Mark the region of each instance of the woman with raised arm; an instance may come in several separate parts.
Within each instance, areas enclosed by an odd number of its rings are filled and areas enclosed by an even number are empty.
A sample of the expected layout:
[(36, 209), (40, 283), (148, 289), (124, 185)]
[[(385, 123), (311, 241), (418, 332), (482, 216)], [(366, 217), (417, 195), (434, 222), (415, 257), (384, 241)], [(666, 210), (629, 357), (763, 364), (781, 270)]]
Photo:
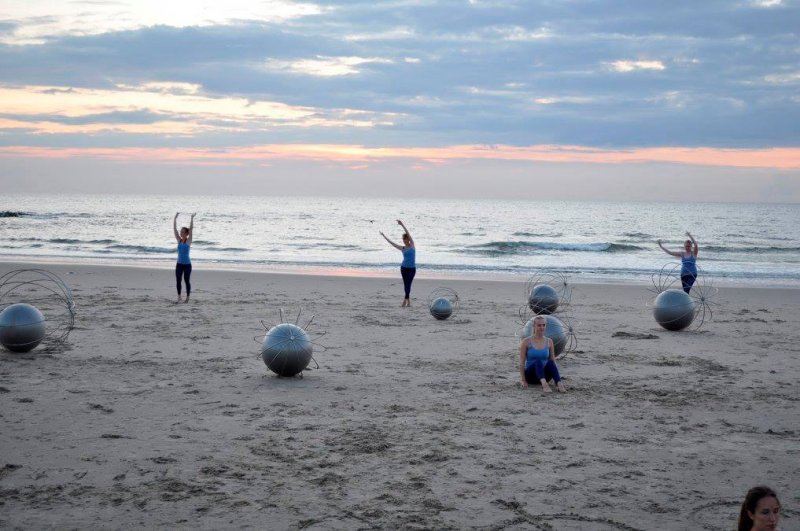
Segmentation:
[(174, 235), (177, 241), (178, 258), (175, 270), (177, 289), (177, 298), (176, 303), (181, 303), (182, 277), (186, 285), (186, 297), (183, 303), (188, 303), (191, 291), (190, 276), (191, 278), (192, 267), (190, 257), (190, 247), (192, 242), (193, 232), (193, 221), (196, 214), (192, 212), (189, 227), (182, 227), (179, 234), (177, 227), (177, 219), (180, 213), (176, 213), (173, 222)]
[(400, 307), (406, 307), (410, 306), (410, 295), (411, 285), (416, 272), (415, 253), (415, 246), (414, 241), (404, 223), (398, 219), (397, 222), (405, 232), (402, 236), (403, 244), (402, 246), (392, 241), (382, 232), (380, 233), (388, 243), (402, 252), (403, 258), (400, 269), (404, 284), (404, 289), (405, 297)]
[(561, 380), (559, 370), (555, 360), (553, 340), (545, 336), (547, 321), (544, 316), (538, 315), (533, 320), (533, 332), (531, 336), (524, 338), (521, 342), (519, 350), (519, 362), (520, 384), (523, 388), (527, 388), (529, 384), (540, 383), (543, 392), (548, 393), (553, 392), (547, 382), (552, 379), (556, 385), (557, 390), (563, 394), (567, 391)]
[(658, 245), (668, 254), (680, 258), (682, 262), (681, 271), (681, 280), (683, 289), (688, 295), (697, 277), (696, 259), (699, 251), (697, 242), (687, 230), (686, 235), (689, 239), (684, 242), (684, 248), (682, 252), (670, 251), (664, 247), (661, 238), (657, 240)]

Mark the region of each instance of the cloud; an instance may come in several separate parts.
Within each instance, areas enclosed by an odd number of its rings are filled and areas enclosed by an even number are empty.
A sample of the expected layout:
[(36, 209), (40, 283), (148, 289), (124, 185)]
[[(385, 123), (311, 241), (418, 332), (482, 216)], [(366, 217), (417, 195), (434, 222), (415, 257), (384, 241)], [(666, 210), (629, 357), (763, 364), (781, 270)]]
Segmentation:
[(358, 57), (328, 57), (318, 56), (313, 59), (302, 59), (290, 61), (271, 59), (266, 61), (266, 67), (270, 69), (314, 76), (328, 77), (352, 75), (358, 74), (362, 71), (357, 66), (373, 63), (382, 64), (391, 64), (393, 60), (373, 57), (372, 58)]
[(623, 73), (632, 72), (638, 70), (653, 70), (660, 71), (665, 69), (664, 65), (661, 61), (653, 60), (640, 60), (636, 61), (630, 60), (618, 60), (608, 63), (606, 63), (611, 70)]

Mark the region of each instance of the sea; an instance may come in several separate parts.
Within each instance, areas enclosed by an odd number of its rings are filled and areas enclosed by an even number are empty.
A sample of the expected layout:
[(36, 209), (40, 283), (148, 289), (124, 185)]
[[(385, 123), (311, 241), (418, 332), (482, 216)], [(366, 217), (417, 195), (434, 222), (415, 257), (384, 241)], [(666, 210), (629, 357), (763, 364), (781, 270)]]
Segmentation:
[(539, 273), (562, 273), (576, 281), (646, 281), (678, 260), (660, 250), (656, 242), (660, 237), (668, 248), (680, 250), (688, 230), (699, 241), (698, 264), (702, 274), (720, 284), (800, 287), (800, 204), (625, 202), (337, 198), (331, 197), (268, 197), (145, 195), (34, 195), (0, 194), (0, 260), (134, 265), (170, 267), (177, 255), (172, 223), (177, 211), (179, 227), (189, 224), (189, 213), (196, 212), (192, 256), (194, 268), (233, 269), (344, 275), (396, 275), (402, 255), (379, 235), (380, 230), (400, 244), (402, 231), (395, 220), (403, 219), (416, 243), (418, 275), (433, 278), (523, 279)]

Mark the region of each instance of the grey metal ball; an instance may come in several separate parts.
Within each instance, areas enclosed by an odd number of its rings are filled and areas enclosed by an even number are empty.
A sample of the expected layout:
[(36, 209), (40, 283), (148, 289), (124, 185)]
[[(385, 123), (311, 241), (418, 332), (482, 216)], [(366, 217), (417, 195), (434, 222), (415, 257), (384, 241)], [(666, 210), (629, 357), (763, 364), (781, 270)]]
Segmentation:
[(545, 284), (537, 284), (531, 290), (528, 299), (528, 303), (530, 308), (535, 314), (548, 315), (556, 311), (559, 304), (559, 297), (556, 289), (549, 285)]
[(311, 361), (312, 355), (312, 344), (307, 333), (300, 327), (290, 323), (282, 323), (271, 328), (265, 336), (262, 347), (262, 358), (267, 367), (278, 375), (288, 377), (293, 376), (303, 371)]
[(656, 298), (654, 303), (653, 310), (654, 317), (657, 323), (667, 330), (675, 331), (683, 329), (691, 325), (695, 314), (695, 306), (694, 302), (690, 296), (682, 290), (674, 289), (668, 289), (659, 294)]
[[(568, 339), (567, 334), (568, 330), (564, 323), (557, 318), (551, 315), (543, 315), (546, 321), (545, 336), (552, 339), (553, 343), (555, 356), (559, 356), (564, 350), (567, 344)], [(533, 333), (533, 318), (525, 324), (520, 332), (520, 337), (530, 337)]]
[(430, 314), (438, 320), (446, 320), (453, 314), (453, 305), (449, 299), (445, 297), (438, 297), (430, 304)]
[(0, 343), (10, 351), (19, 352), (27, 352), (35, 348), (45, 338), (45, 319), (41, 311), (34, 306), (24, 303), (16, 303), (5, 308), (0, 314)]

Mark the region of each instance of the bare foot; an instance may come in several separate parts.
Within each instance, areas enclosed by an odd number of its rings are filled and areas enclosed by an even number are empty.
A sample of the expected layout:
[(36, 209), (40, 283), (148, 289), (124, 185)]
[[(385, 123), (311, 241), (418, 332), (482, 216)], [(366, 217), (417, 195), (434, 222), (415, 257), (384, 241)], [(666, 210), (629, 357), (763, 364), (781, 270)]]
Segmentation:
[(185, 300), (183, 302), (186, 304), (190, 303), (189, 302), (189, 297), (187, 296)]
[(181, 303), (181, 298), (182, 297), (178, 296), (176, 302), (175, 300), (175, 304), (177, 304)]
[(556, 385), (557, 389), (560, 393), (566, 393), (567, 391), (566, 387), (564, 385), (560, 380)]
[(542, 392), (545, 393), (552, 393), (552, 391), (549, 385), (544, 381), (543, 380), (541, 384), (542, 388)]

